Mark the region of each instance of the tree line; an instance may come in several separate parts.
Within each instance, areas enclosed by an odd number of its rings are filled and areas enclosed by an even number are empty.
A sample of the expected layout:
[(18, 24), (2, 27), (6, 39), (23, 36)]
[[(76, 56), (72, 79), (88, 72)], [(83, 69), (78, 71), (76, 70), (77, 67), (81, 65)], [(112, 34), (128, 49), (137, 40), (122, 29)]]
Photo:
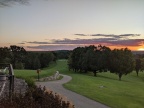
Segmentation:
[[(84, 47), (79, 47), (75, 48), (69, 56), (68, 61), (68, 63), (69, 69), (73, 69), (76, 72), (81, 72), (85, 73), (89, 72), (93, 72), (94, 76), (97, 76), (97, 73), (111, 71), (109, 72), (114, 73), (118, 75), (120, 81), (123, 75), (126, 75), (132, 72), (132, 71), (138, 67), (139, 71), (141, 69), (142, 71), (144, 64), (143, 65), (142, 62), (137, 61), (137, 60), (132, 52), (128, 48), (114, 49), (112, 50), (108, 47), (100, 45), (96, 46), (92, 45)], [(141, 60), (140, 58), (139, 60)]]
[(85, 73), (89, 72), (93, 72), (94, 76), (97, 76), (97, 73), (111, 71), (109, 72), (114, 73), (119, 76), (119, 80), (121, 80), (122, 75), (126, 75), (134, 70), (136, 70), (137, 75), (138, 77), (139, 72), (144, 70), (144, 55), (135, 54), (135, 56), (130, 50), (126, 48), (118, 49), (114, 49), (112, 50), (108, 47), (100, 45), (96, 46), (92, 45), (84, 47), (78, 47), (71, 51), (64, 50), (62, 51), (49, 51), (51, 52), (45, 51), (34, 51), (36, 52), (30, 51), (26, 51), (23, 47), (15, 46), (17, 45), (12, 45), (9, 47), (0, 47), (0, 63), (11, 63), (15, 69), (37, 69), (47, 67), (49, 66), (49, 63), (53, 61), (56, 62), (57, 59), (67, 59), (68, 57), (68, 65), (69, 69), (73, 69), (76, 72), (81, 72)]
[(27, 52), (23, 47), (15, 46), (17, 45), (12, 45), (9, 47), (0, 47), (0, 63), (10, 63), (12, 64), (14, 69), (37, 69), (47, 67), (49, 66), (49, 63), (53, 61), (56, 62), (57, 56), (58, 55), (54, 52)]

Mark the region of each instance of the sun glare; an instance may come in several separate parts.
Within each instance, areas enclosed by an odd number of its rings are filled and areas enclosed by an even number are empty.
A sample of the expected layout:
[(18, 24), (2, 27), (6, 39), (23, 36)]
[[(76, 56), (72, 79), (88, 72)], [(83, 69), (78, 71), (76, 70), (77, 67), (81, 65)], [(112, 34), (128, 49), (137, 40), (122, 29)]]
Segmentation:
[(141, 51), (144, 51), (144, 48), (140, 48), (137, 50)]

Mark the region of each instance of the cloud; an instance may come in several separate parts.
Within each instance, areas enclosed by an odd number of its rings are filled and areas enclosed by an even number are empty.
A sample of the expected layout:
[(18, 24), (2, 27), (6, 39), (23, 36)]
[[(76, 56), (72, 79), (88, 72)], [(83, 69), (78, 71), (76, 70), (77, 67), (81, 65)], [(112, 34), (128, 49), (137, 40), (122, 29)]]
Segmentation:
[(89, 36), (105, 36), (103, 37), (112, 36), (116, 36), (113, 34), (92, 34)]
[[(85, 39), (81, 38), (71, 39), (67, 38), (61, 39), (54, 39), (42, 41), (35, 41), (27, 42), (25, 43), (35, 44), (42, 45), (46, 45), (50, 44), (49, 45), (53, 44), (57, 45), (56, 44), (60, 45), (73, 44), (73, 45), (78, 44), (76, 45), (81, 44), (100, 44), (105, 43), (117, 45), (123, 44), (126, 45), (130, 45), (132, 46), (138, 42), (136, 41), (141, 41), (137, 39), (134, 40), (132, 39), (127, 38), (130, 36), (134, 37), (135, 36), (140, 36), (140, 34), (123, 34), (119, 35), (109, 34), (93, 34), (90, 36), (94, 36), (94, 38)], [(87, 36), (84, 34), (76, 34), (74, 35)], [(25, 42), (20, 43), (22, 44)], [(99, 36), (101, 37), (96, 37)]]
[(89, 35), (85, 34), (76, 34), (74, 35), (83, 36), (94, 36), (107, 37), (111, 37), (120, 38), (133, 37), (140, 36), (142, 34), (122, 34), (118, 35), (114, 34), (93, 34)]
[[(46, 51), (59, 50), (72, 50), (77, 47), (79, 46), (76, 45), (40, 45), (36, 46), (27, 46), (27, 48), (32, 49)], [(78, 45), (81, 46), (83, 45)]]
[(86, 44), (97, 44), (106, 43), (116, 45), (128, 45), (132, 46), (136, 44), (137, 45), (141, 43), (143, 40), (144, 42), (144, 39), (124, 39), (110, 38), (99, 38), (85, 39), (78, 39), (80, 38), (76, 39), (70, 39), (67, 38), (63, 39), (56, 39), (58, 40), (54, 39), (50, 41), (52, 42), (36, 42), (38, 41), (30, 42), (26, 42), (29, 43), (36, 44), (41, 45), (39, 44), (48, 45), (46, 44), (52, 45), (50, 44), (57, 45), (68, 45), (72, 44), (70, 45)]
[(10, 6), (13, 4), (17, 2), (17, 3), (24, 4), (24, 5), (29, 4), (29, 0), (1, 0), (0, 3), (0, 7), (4, 7), (7, 6), (5, 7)]
[(140, 36), (140, 34), (122, 34), (118, 36), (130, 36), (135, 37), (136, 36)]
[(75, 34), (73, 35), (83, 36), (87, 36), (89, 35), (83, 34)]
[[(28, 42), (26, 43), (31, 43), (37, 45), (35, 46), (27, 46), (27, 48), (41, 50), (71, 50), (77, 47), (81, 46), (96, 45), (100, 44), (103, 45), (109, 46), (113, 46), (118, 47), (116, 46), (129, 47), (138, 46), (142, 46), (142, 42), (144, 42), (144, 39), (131, 39), (123, 38), (125, 39), (121, 38), (121, 39), (113, 37), (106, 37), (104, 38), (96, 38), (82, 39), (78, 38), (74, 39), (70, 39), (66, 38), (62, 39), (56, 39), (48, 40), (51, 42), (37, 42), (39, 41)], [(130, 33), (129, 35), (131, 35)]]
[(20, 44), (26, 44), (22, 42), (23, 43), (17, 43)]
[[(118, 34), (120, 35), (114, 34), (93, 34), (89, 35), (85, 34), (75, 34), (73, 35), (81, 36), (80, 38), (71, 39), (67, 38), (61, 39), (45, 39), (45, 41), (37, 41), (23, 42), (19, 44), (29, 43), (30, 44), (34, 44), (30, 46), (27, 46), (28, 49), (43, 50), (45, 51), (50, 50), (71, 50), (77, 47), (82, 46), (97, 45), (99, 44), (104, 45), (110, 47), (110, 46), (121, 47), (133, 47), (142, 46), (142, 42), (144, 42), (144, 39), (131, 39), (131, 37), (134, 37), (141, 36), (141, 34)], [(88, 36), (86, 37), (89, 39), (82, 38), (82, 36)], [(35, 43), (35, 47), (34, 45)]]
[(89, 39), (70, 39), (64, 38), (66, 39), (56, 39), (58, 40), (54, 39), (56, 40), (51, 40), (51, 43), (49, 42), (38, 42), (36, 41), (32, 42), (28, 42), (26, 43), (38, 44), (94, 44), (98, 42), (98, 43), (101, 42), (114, 41), (118, 40), (117, 39), (111, 38), (103, 38), (95, 39), (97, 38)]
[(117, 41), (109, 42), (108, 43), (114, 46), (141, 46), (141, 44), (144, 40), (144, 39), (131, 39), (127, 40), (121, 40)]
[(32, 42), (28, 42), (26, 43), (37, 44), (51, 44), (48, 42), (42, 42), (34, 41)]

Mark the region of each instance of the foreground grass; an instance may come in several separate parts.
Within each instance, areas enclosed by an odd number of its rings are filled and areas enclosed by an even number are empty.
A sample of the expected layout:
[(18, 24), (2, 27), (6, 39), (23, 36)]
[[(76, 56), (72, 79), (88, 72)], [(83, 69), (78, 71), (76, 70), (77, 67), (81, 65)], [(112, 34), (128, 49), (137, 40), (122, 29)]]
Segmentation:
[[(132, 73), (126, 76), (123, 76), (121, 81), (118, 80), (118, 76), (114, 74), (108, 73), (110, 72), (104, 73), (100, 73), (99, 72), (98, 77), (93, 77), (93, 75), (91, 74), (84, 74), (76, 73), (72, 71), (68, 71), (67, 65), (67, 61), (65, 60), (60, 60), (54, 66), (54, 64), (48, 68), (43, 69), (41, 73), (40, 72), (41, 76), (49, 75), (58, 70), (60, 73), (65, 74), (72, 76), (72, 80), (68, 83), (63, 85), (65, 86), (64, 87), (80, 94), (107, 105), (113, 108), (143, 108), (144, 104), (143, 102), (144, 96), (144, 73), (140, 73), (139, 76), (140, 77), (137, 77), (135, 72)], [(16, 70), (15, 73), (15, 74), (20, 75), (24, 74), (25, 76), (30, 77), (37, 77), (36, 71), (24, 70), (20, 71)]]
[[(73, 79), (68, 83), (64, 85), (66, 88), (92, 99), (98, 101), (114, 108), (143, 108), (144, 104), (143, 102), (144, 96), (144, 77), (136, 77), (136, 74), (134, 73), (131, 74), (123, 77), (122, 81), (118, 81), (118, 79), (116, 75), (109, 73), (102, 73), (97, 77), (90, 76), (79, 74), (75, 74), (71, 75)], [(144, 74), (140, 75), (143, 76), (144, 76)]]

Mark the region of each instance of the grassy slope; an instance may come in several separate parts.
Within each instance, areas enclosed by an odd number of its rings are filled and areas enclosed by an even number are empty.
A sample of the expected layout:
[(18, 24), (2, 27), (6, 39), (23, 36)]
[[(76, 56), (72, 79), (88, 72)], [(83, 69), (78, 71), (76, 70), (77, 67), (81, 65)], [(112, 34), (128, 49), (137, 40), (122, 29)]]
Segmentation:
[[(61, 73), (70, 75), (73, 79), (68, 83), (64, 85), (66, 88), (76, 92), (92, 99), (108, 105), (114, 108), (142, 108), (144, 105), (143, 101), (144, 97), (144, 73), (140, 73), (139, 77), (136, 76), (136, 72), (135, 74), (134, 72), (126, 76), (124, 76), (122, 77), (122, 81), (118, 81), (118, 76), (114, 74), (108, 73), (110, 72), (104, 73), (100, 73), (99, 72), (98, 77), (93, 77), (92, 74), (80, 74), (68, 71), (67, 64), (66, 66), (67, 62), (64, 60), (62, 60), (57, 62), (57, 65), (53, 65), (52, 67), (42, 70), (43, 76), (54, 72), (57, 70)], [(27, 74), (27, 76), (33, 76), (32, 73), (31, 74)], [(15, 70), (16, 74), (18, 74), (17, 70), (16, 72)], [(105, 86), (103, 87), (101, 89), (101, 86)], [(30, 73), (30, 72), (31, 71), (27, 72)], [(34, 73), (36, 73), (35, 70)], [(21, 72), (18, 73), (21, 74)]]
[[(142, 108), (144, 105), (143, 101), (144, 97), (144, 78), (134, 76), (137, 74), (133, 73), (131, 74), (123, 77), (122, 81), (118, 81), (116, 75), (108, 73), (99, 73), (101, 74), (97, 77), (89, 76), (85, 75), (75, 74), (72, 75), (73, 79), (73, 80), (66, 84), (65, 83), (65, 87), (76, 92), (92, 99), (108, 105), (114, 108)], [(141, 76), (144, 76), (144, 74), (141, 74)], [(101, 86), (104, 86), (102, 89)]]

